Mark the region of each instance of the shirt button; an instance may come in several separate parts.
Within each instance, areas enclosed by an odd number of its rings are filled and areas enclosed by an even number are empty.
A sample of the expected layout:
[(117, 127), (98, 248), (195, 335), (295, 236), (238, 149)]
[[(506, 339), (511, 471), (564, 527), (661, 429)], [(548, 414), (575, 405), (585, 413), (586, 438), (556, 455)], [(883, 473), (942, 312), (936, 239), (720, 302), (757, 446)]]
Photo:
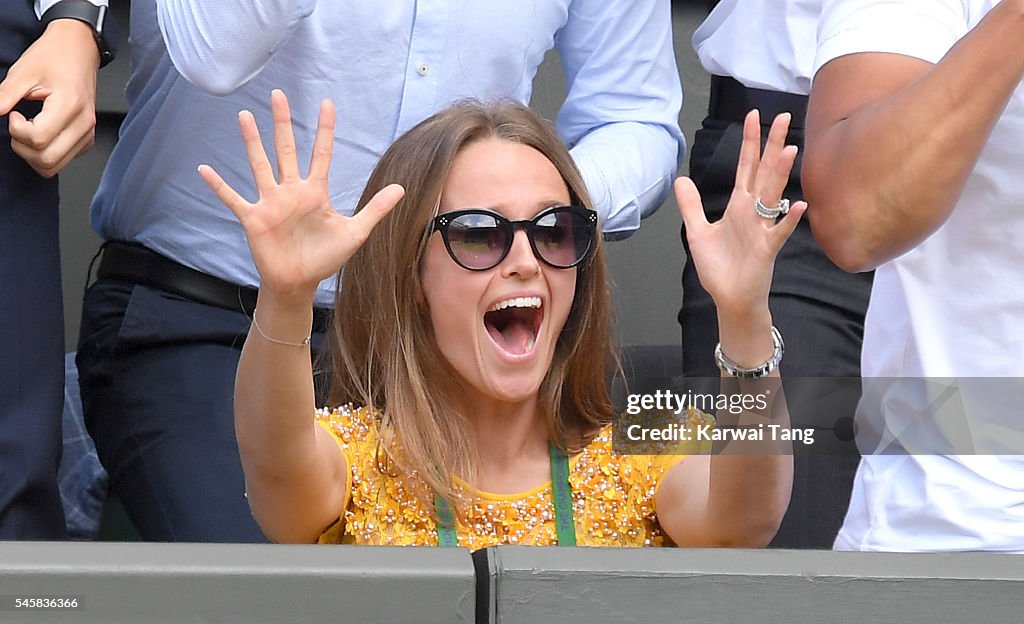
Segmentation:
[(430, 70), (430, 66), (426, 63), (421, 63), (417, 69), (418, 73), (422, 76), (426, 76)]

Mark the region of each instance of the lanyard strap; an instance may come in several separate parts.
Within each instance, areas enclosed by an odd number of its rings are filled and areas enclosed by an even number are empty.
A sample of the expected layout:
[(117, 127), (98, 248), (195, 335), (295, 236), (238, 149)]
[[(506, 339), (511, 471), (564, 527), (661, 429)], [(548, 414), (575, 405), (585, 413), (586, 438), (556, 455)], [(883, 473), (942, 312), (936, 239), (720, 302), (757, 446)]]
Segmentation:
[[(569, 475), (568, 456), (560, 449), (553, 445), (549, 445), (553, 496), (554, 501), (556, 532), (559, 546), (576, 546), (576, 537), (572, 506), (572, 493)], [(459, 545), (455, 527), (454, 513), (448, 500), (434, 495), (438, 518), (437, 532), (438, 536), (438, 545), (444, 547), (453, 547)]]
[(556, 529), (559, 546), (576, 546), (576, 537), (572, 506), (572, 496), (567, 455), (554, 445), (549, 444)]
[(435, 494), (435, 502), (438, 519), (437, 529), (438, 539), (438, 545), (442, 547), (455, 547), (459, 544), (455, 528), (454, 514), (449, 501)]

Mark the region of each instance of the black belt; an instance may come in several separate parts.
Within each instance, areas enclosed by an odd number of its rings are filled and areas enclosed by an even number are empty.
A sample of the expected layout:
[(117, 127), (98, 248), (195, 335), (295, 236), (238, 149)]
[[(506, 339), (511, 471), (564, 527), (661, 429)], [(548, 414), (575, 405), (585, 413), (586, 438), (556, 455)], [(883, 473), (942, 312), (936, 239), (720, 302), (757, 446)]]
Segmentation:
[(759, 110), (762, 125), (769, 125), (776, 116), (784, 112), (792, 113), (791, 129), (803, 129), (807, 110), (808, 96), (746, 87), (741, 83), (732, 78), (714, 75), (711, 78), (708, 114), (713, 118), (742, 123), (747, 113), (754, 108)]
[[(157, 253), (139, 244), (119, 241), (109, 241), (103, 245), (102, 255), (97, 272), (97, 278), (131, 282), (161, 290), (206, 305), (242, 313), (251, 317), (256, 306), (258, 289), (236, 285), (180, 264)], [(331, 312), (329, 308), (314, 308), (313, 332), (324, 332), (330, 326)]]

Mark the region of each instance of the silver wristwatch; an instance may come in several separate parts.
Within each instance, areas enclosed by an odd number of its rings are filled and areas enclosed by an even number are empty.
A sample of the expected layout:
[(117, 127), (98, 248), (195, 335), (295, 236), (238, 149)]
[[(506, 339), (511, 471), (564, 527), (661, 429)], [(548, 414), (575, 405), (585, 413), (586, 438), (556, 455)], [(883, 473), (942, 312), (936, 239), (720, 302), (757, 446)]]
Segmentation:
[(782, 359), (784, 351), (784, 343), (781, 335), (775, 326), (771, 326), (771, 334), (774, 346), (774, 353), (765, 363), (753, 368), (743, 368), (730, 360), (723, 354), (721, 343), (717, 344), (714, 353), (717, 365), (722, 372), (734, 377), (746, 379), (757, 379), (767, 376), (778, 367)]

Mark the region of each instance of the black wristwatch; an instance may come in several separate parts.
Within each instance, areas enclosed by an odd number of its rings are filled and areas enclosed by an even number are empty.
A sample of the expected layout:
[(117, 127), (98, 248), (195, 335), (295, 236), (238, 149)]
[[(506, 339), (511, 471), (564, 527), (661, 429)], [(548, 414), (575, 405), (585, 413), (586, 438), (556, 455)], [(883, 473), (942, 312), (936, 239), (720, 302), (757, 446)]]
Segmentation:
[(48, 9), (40, 19), (41, 24), (44, 31), (50, 22), (59, 19), (74, 19), (88, 24), (92, 29), (100, 53), (100, 67), (107, 65), (115, 58), (118, 40), (116, 29), (112, 20), (108, 20), (108, 8), (103, 6), (97, 6), (86, 0), (61, 0)]

